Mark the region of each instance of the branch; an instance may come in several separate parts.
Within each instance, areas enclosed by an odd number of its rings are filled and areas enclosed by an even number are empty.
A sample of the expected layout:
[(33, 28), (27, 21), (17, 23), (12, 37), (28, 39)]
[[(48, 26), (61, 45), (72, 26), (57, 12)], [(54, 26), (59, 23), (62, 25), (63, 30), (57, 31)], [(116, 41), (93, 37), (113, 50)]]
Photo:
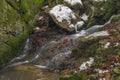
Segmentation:
[(19, 12), (19, 9), (18, 8), (14, 6), (12, 2), (8, 0), (5, 0), (7, 4), (9, 4), (12, 8), (18, 12)]
[(7, 4), (9, 4), (13, 9), (17, 11), (18, 15), (19, 14), (26, 24), (28, 24), (28, 20), (27, 22), (24, 17), (23, 17), (25, 12), (20, 8), (20, 6), (21, 0), (18, 1), (19, 5), (19, 7), (17, 7), (9, 0), (5, 0)]

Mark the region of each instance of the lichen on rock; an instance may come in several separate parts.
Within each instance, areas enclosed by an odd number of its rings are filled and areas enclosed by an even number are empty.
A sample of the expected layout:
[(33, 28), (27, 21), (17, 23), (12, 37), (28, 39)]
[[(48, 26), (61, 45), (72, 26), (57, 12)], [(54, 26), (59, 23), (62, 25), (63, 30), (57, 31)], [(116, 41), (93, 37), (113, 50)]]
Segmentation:
[(70, 31), (70, 32), (75, 30), (75, 28), (80, 27), (84, 25), (84, 22), (78, 18), (77, 17), (75, 13), (68, 7), (63, 5), (58, 5), (54, 7), (53, 6), (52, 10), (49, 11), (51, 12), (49, 12), (51, 16), (57, 25), (64, 29), (68, 31)]

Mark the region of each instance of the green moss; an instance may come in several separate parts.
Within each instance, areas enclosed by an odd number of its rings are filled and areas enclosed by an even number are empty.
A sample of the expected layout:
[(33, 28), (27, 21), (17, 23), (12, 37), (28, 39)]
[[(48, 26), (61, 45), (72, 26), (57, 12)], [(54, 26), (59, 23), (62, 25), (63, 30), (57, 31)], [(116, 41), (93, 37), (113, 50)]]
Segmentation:
[[(62, 3), (63, 0), (58, 0), (60, 1), (56, 0), (55, 1), (51, 0), (34, 0), (36, 1), (32, 0), (19, 0), (21, 1), (13, 0), (1, 0), (0, 5), (1, 5), (0, 8), (0, 28), (1, 32), (3, 30), (4, 32), (4, 28), (5, 28), (7, 32), (12, 32), (16, 35), (12, 35), (12, 38), (11, 35), (7, 34), (7, 37), (4, 38), (6, 39), (2, 39), (8, 42), (7, 43), (7, 44), (2, 43), (5, 45), (0, 46), (0, 65), (6, 64), (8, 62), (13, 58), (19, 55), (21, 52), (24, 45), (25, 41), (29, 36), (29, 34), (32, 30), (32, 29), (36, 23), (35, 20), (36, 16), (39, 12), (41, 7), (47, 4), (51, 4), (49, 5), (54, 6), (55, 4)], [(19, 31), (22, 29), (24, 28), (24, 30), (23, 31)], [(6, 34), (2, 33), (3, 36), (6, 35)]]
[(120, 21), (120, 15), (118, 16), (113, 18), (111, 21), (112, 22)]
[[(37, 1), (29, 0), (23, 0), (20, 2), (19, 2), (16, 0), (8, 0), (12, 5), (12, 6), (5, 1), (6, 0), (1, 0), (0, 5), (1, 3), (0, 10), (0, 30), (2, 31), (6, 30), (6, 32), (13, 32), (14, 34), (14, 35), (2, 33), (2, 36), (6, 36), (3, 40), (3, 41), (7, 41), (7, 44), (2, 43), (4, 44), (1, 46), (0, 47), (0, 65), (6, 64), (8, 62), (13, 58), (19, 55), (21, 52), (24, 45), (25, 41), (29, 36), (29, 34), (34, 26), (35, 22), (35, 18), (39, 11), (40, 11), (40, 6), (41, 8), (44, 4), (44, 0), (35, 0)], [(22, 32), (21, 30), (24, 26), (24, 30)]]
[[(79, 58), (80, 57), (82, 53), (76, 48), (73, 48), (72, 51), (71, 57)], [(78, 51), (79, 51), (79, 52), (78, 53)]]
[(60, 75), (60, 80), (87, 80), (87, 74), (84, 72), (80, 72), (82, 73), (77, 73), (69, 75), (69, 77), (61, 76)]
[(97, 55), (101, 56), (105, 55), (103, 56), (108, 55), (113, 55), (111, 54), (117, 55), (118, 53), (119, 52), (120, 52), (119, 48), (120, 49), (119, 45), (118, 47), (114, 47), (110, 46), (112, 47), (105, 49), (101, 46), (105, 46), (99, 43), (101, 39), (102, 40), (103, 39), (104, 41), (105, 37), (95, 37), (97, 38), (89, 39), (82, 39), (78, 40), (77, 44), (78, 42), (78, 46), (72, 50), (71, 58), (72, 57), (78, 58), (83, 57), (95, 57)]
[(77, 41), (78, 45), (76, 49), (75, 47), (72, 52), (71, 57), (73, 55), (75, 58), (84, 57), (94, 56), (96, 53), (97, 48), (102, 46), (98, 43), (101, 38), (102, 40), (102, 37), (96, 37), (98, 38), (90, 39), (84, 39), (84, 38)]
[(12, 40), (8, 43), (9, 45), (3, 48), (3, 52), (0, 56), (0, 65), (2, 65), (8, 62), (14, 57), (15, 57), (21, 53), (22, 51), (22, 47), (24, 46), (23, 42), (24, 43), (28, 36), (26, 33), (21, 36), (17, 38), (11, 39)]
[(120, 6), (120, 1), (118, 0), (117, 0), (116, 4), (117, 3), (116, 5), (117, 13), (120, 13), (120, 8), (119, 10)]
[(88, 5), (86, 5), (86, 9), (89, 14), (91, 18), (89, 21), (89, 24), (88, 22), (87, 27), (89, 27), (93, 25), (99, 24), (103, 24), (109, 20), (112, 15), (116, 13), (117, 9), (116, 6), (117, 2), (112, 0), (110, 0), (106, 2), (102, 1), (104, 2), (95, 2), (97, 1), (93, 2), (93, 6), (96, 7), (94, 9), (96, 10), (89, 9), (92, 7)]

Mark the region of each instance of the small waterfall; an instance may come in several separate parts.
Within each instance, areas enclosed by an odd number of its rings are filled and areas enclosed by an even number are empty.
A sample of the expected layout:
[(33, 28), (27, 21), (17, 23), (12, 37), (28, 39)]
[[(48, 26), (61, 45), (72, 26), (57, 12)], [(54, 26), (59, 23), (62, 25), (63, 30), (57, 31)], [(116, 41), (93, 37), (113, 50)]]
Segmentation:
[(120, 16), (120, 14), (118, 14), (116, 15), (111, 16), (111, 17), (105, 24), (101, 25), (95, 25), (91, 27), (86, 30), (89, 34), (91, 34), (95, 32), (99, 31), (99, 29), (112, 22), (110, 21), (115, 17), (116, 17)]
[(25, 58), (28, 53), (29, 49), (30, 51), (30, 47), (29, 40), (30, 42), (29, 38), (28, 38), (25, 43), (25, 45), (23, 51), (21, 55), (15, 58), (10, 61), (10, 64), (17, 60), (19, 60)]
[(72, 37), (74, 39), (75, 37), (75, 39), (79, 37), (83, 37), (93, 33), (96, 32), (98, 32), (100, 28), (104, 27), (105, 25), (109, 24), (114, 17), (120, 16), (120, 15), (114, 15), (109, 19), (110, 20), (105, 23), (106, 24), (100, 25), (96, 25), (92, 26), (89, 28), (85, 30), (82, 30), (78, 32), (77, 29), (77, 27), (75, 27), (76, 34), (71, 35), (71, 39)]
[(79, 32), (77, 26), (75, 26), (75, 32), (78, 33)]
[(110, 21), (115, 17), (116, 17), (120, 16), (120, 14), (115, 15), (111, 16), (111, 18), (103, 25), (106, 25), (112, 22)]
[[(54, 47), (55, 43), (56, 44), (58, 43), (55, 41), (51, 41), (48, 43), (39, 48), (36, 54), (34, 54), (32, 58), (22, 61), (16, 62), (14, 61), (16, 61), (21, 60), (26, 57), (29, 57), (29, 53), (28, 53), (30, 49), (29, 40), (30, 39), (27, 39), (26, 44), (23, 51), (22, 55), (21, 55), (18, 57), (17, 57), (10, 61), (10, 63), (13, 63), (14, 64), (12, 64), (7, 67), (14, 66), (23, 64), (27, 64), (32, 62), (36, 60), (42, 56), (43, 56), (45, 52), (46, 52), (53, 47)], [(14, 63), (12, 62), (15, 62), (16, 63)]]
[(58, 43), (56, 41), (52, 41), (42, 46), (40, 50), (37, 51), (37, 55), (32, 59), (28, 61), (31, 62), (37, 59), (41, 56), (44, 55), (45, 51), (46, 52), (53, 47), (54, 47), (55, 43), (56, 44)]
[[(63, 41), (64, 41), (65, 38), (64, 37), (62, 38), (61, 39), (57, 41), (53, 40), (51, 41), (39, 48), (38, 49), (35, 54), (33, 54), (32, 58), (29, 58), (23, 61), (19, 61), (19, 60), (21, 60), (26, 57), (29, 56), (29, 53), (28, 53), (30, 49), (30, 41), (28, 38), (27, 40), (25, 44), (25, 45), (22, 55), (21, 55), (18, 57), (17, 57), (10, 61), (10, 63), (12, 63), (16, 61), (18, 61), (20, 62), (15, 63), (11, 65), (17, 65), (29, 63), (36, 61), (38, 58), (40, 61), (40, 57), (44, 56), (45, 54), (43, 53), (45, 53), (54, 47), (55, 47), (55, 45)], [(68, 40), (68, 42), (70, 42), (69, 48), (70, 46), (71, 48), (67, 49), (65, 53), (67, 53), (67, 50), (69, 53), (70, 49), (76, 44), (74, 43), (76, 39), (80, 37), (84, 37), (88, 36), (88, 37), (96, 34), (97, 33), (94, 33), (99, 31), (99, 28), (101, 28), (110, 23), (113, 18), (119, 16), (120, 16), (120, 15), (114, 15), (109, 19), (110, 20), (105, 23), (106, 24), (100, 25), (95, 25), (85, 30), (82, 30), (78, 32), (77, 30), (77, 26), (76, 29), (75, 27), (76, 33), (71, 35), (66, 35), (66, 36)], [(99, 32), (99, 34), (103, 34), (101, 33)], [(51, 62), (55, 59), (53, 58), (52, 57), (53, 60)], [(48, 60), (49, 63), (47, 64), (51, 64), (50, 63)]]
[(80, 37), (83, 37), (89, 34), (88, 33), (86, 30), (82, 30), (78, 32), (78, 33), (70, 35), (69, 38), (70, 39), (74, 40)]

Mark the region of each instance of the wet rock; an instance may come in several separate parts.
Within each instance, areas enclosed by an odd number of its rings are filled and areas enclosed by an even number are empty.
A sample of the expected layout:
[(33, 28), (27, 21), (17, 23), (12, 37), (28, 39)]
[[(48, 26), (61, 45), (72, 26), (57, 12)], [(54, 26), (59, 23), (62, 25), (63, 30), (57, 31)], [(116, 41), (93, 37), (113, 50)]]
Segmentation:
[(57, 54), (57, 55), (53, 57), (47, 66), (51, 69), (54, 69), (52, 70), (56, 69), (60, 70), (66, 68), (64, 67), (68, 67), (66, 66), (69, 64), (64, 61), (70, 58), (70, 56), (71, 52), (69, 51), (65, 53), (63, 53)]

